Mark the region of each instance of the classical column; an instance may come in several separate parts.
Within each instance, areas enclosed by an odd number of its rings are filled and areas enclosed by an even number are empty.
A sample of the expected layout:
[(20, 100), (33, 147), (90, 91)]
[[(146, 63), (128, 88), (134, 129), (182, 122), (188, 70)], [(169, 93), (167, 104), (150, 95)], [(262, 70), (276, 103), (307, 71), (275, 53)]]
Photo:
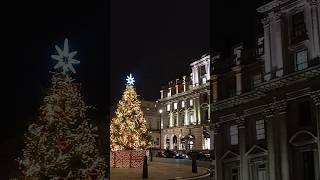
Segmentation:
[(308, 17), (310, 18), (306, 18), (306, 20), (309, 20), (311, 36), (310, 40), (312, 41), (312, 51), (313, 51), (311, 59), (312, 58), (320, 57), (320, 41), (319, 37), (320, 31), (320, 23), (319, 25), (320, 14), (317, 13), (317, 6), (319, 6), (315, 0), (312, 1), (310, 1), (310, 8), (308, 7), (306, 7)]
[(196, 97), (197, 109), (197, 124), (200, 125), (201, 123), (201, 113), (200, 98), (198, 97)]
[(210, 87), (211, 92), (210, 92), (212, 95), (212, 103), (217, 102), (218, 98), (218, 75), (212, 75), (211, 78), (212, 76), (211, 85), (211, 89)]
[(223, 170), (221, 158), (223, 154), (222, 149), (222, 136), (220, 130), (220, 125), (218, 124), (213, 124), (214, 132), (214, 139), (215, 139), (214, 143), (215, 161), (215, 180), (223, 180)]
[(316, 90), (318, 91), (314, 91), (311, 93), (311, 97), (316, 108), (315, 107), (316, 114), (315, 112), (316, 116), (316, 120), (317, 132), (317, 139), (318, 155), (318, 172), (320, 172), (320, 167), (319, 169), (320, 165), (320, 90)]
[(271, 79), (271, 69), (272, 65), (271, 60), (271, 49), (270, 42), (271, 44), (270, 35), (270, 21), (269, 17), (265, 17), (267, 18), (263, 18), (261, 22), (262, 22), (264, 29), (264, 53), (265, 71), (264, 80), (267, 81)]
[[(287, 140), (285, 126), (283, 123), (284, 119), (280, 117), (283, 116), (285, 110), (286, 104), (285, 100), (278, 101), (274, 96), (274, 102), (269, 104), (267, 108), (265, 108), (264, 113), (265, 118), (267, 125), (267, 140), (268, 152), (269, 174), (269, 178), (273, 180), (288, 179), (289, 177), (289, 172), (287, 152)], [(280, 132), (284, 130), (285, 132)]]
[(239, 130), (239, 138), (240, 156), (240, 174), (241, 180), (248, 180), (249, 178), (248, 157), (247, 159), (246, 152), (246, 131), (245, 120), (243, 116), (240, 116), (237, 121), (238, 126)]
[(281, 101), (277, 107), (278, 114), (277, 115), (280, 126), (279, 137), (280, 135), (280, 146), (281, 164), (281, 180), (290, 180), (289, 166), (288, 155), (288, 146), (287, 127), (287, 122), (286, 105), (286, 101)]
[(242, 93), (242, 79), (241, 72), (242, 66), (236, 66), (231, 69), (235, 72), (236, 82), (236, 94), (239, 95)]
[(186, 103), (186, 100), (185, 103), (185, 114), (184, 119), (185, 117), (184, 121), (184, 125), (189, 125), (188, 116), (188, 111)]
[(276, 66), (276, 77), (281, 77), (283, 74), (283, 56), (282, 39), (282, 35), (281, 30), (282, 32), (281, 25), (281, 12), (275, 12), (271, 13), (273, 20), (271, 32), (272, 33), (272, 37), (271, 41), (273, 41), (272, 44), (272, 60), (273, 66)]
[(270, 180), (277, 180), (276, 175), (276, 163), (275, 152), (274, 133), (274, 122), (273, 118), (274, 114), (274, 109), (272, 108), (267, 108), (269, 109), (265, 109), (264, 114), (267, 126), (267, 138), (268, 156), (268, 165), (269, 175), (268, 175)]

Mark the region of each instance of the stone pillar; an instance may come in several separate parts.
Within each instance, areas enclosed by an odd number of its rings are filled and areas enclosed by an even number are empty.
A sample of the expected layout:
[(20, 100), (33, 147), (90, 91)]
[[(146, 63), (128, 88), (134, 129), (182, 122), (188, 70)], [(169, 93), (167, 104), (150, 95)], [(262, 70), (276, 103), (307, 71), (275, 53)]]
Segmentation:
[(201, 123), (201, 112), (200, 99), (201, 98), (197, 97), (196, 97), (195, 101), (196, 99), (197, 109), (197, 124), (200, 125)]
[(210, 92), (212, 95), (212, 101), (213, 103), (218, 101), (218, 76), (216, 75), (212, 75), (212, 79), (211, 92)]
[(222, 142), (222, 136), (220, 130), (220, 125), (218, 124), (213, 124), (214, 130), (214, 139), (215, 139), (214, 143), (215, 161), (215, 180), (223, 180), (223, 165), (221, 160), (222, 154), (223, 153), (221, 148)]
[(236, 82), (236, 94), (239, 95), (242, 93), (242, 80), (241, 71), (242, 67), (240, 66), (236, 66), (231, 69), (235, 72)]
[(283, 56), (282, 39), (282, 35), (281, 30), (282, 32), (281, 25), (281, 13), (279, 12), (272, 12), (271, 14), (273, 21), (272, 25), (271, 34), (272, 38), (271, 39), (272, 44), (271, 49), (272, 59), (272, 63), (273, 67), (276, 67), (276, 77), (281, 77), (283, 74)]
[[(265, 118), (267, 125), (267, 142), (268, 152), (269, 178), (273, 180), (282, 180), (281, 175), (285, 175), (288, 174), (288, 167), (287, 157), (282, 157), (280, 156), (282, 152), (285, 153), (286, 149), (287, 151), (286, 145), (281, 145), (279, 148), (279, 146), (282, 142), (283, 141), (285, 141), (283, 137), (280, 137), (283, 132), (279, 132), (279, 127), (284, 126), (279, 123), (280, 119), (279, 113), (281, 116), (285, 108), (285, 101), (283, 100), (279, 101), (275, 98), (274, 97), (274, 102), (269, 104), (267, 108), (265, 108), (264, 113)], [(279, 137), (282, 139), (281, 141), (279, 138)]]
[(306, 8), (308, 13), (309, 18), (306, 18), (306, 20), (309, 20), (310, 28), (310, 32), (311, 38), (310, 38), (312, 46), (312, 55), (311, 59), (318, 57), (320, 57), (320, 38), (319, 40), (320, 32), (320, 24), (319, 20), (320, 18), (320, 14), (317, 13), (317, 6), (319, 6), (316, 1), (311, 1), (310, 4), (310, 8)]
[(318, 159), (318, 172), (320, 172), (320, 90), (316, 90), (318, 91), (315, 91), (311, 93), (311, 97), (316, 108), (315, 109), (316, 118), (317, 134), (317, 143)]
[(187, 89), (186, 84), (186, 76), (183, 76), (183, 91), (184, 93)]
[(160, 98), (162, 99), (164, 97), (163, 90), (160, 90)]
[(279, 134), (280, 138), (280, 146), (281, 164), (281, 180), (290, 180), (289, 166), (288, 153), (288, 146), (287, 127), (286, 104), (282, 104), (281, 107), (278, 108), (278, 114), (277, 114), (279, 122), (280, 128)]
[(270, 46), (271, 42), (270, 37), (270, 21), (269, 17), (267, 17), (262, 19), (262, 23), (264, 28), (264, 53), (265, 71), (264, 80), (267, 81), (271, 79), (271, 69), (272, 65), (271, 58), (271, 50)]
[[(189, 125), (189, 121), (188, 118), (189, 120), (188, 115), (188, 110), (186, 104), (185, 106), (185, 114), (184, 125)], [(185, 103), (186, 103), (186, 102), (185, 101)]]
[(239, 130), (239, 138), (240, 156), (240, 179), (243, 180), (248, 180), (249, 178), (249, 174), (248, 159), (246, 155), (246, 131), (245, 120), (243, 116), (240, 116), (238, 120), (237, 121), (238, 126)]

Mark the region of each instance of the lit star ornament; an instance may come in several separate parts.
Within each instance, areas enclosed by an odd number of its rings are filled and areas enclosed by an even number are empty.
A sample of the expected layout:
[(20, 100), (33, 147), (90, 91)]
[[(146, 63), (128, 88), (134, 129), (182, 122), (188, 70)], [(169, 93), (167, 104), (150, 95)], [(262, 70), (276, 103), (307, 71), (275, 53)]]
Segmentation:
[(62, 73), (65, 74), (70, 71), (75, 74), (76, 72), (73, 66), (73, 64), (78, 64), (81, 62), (72, 58), (77, 54), (77, 51), (69, 52), (69, 50), (68, 39), (66, 38), (64, 42), (63, 52), (56, 44), (55, 46), (56, 52), (57, 50), (58, 55), (51, 55), (51, 58), (58, 61), (58, 62), (54, 67), (54, 69), (62, 68)]
[(134, 77), (133, 78), (131, 73), (129, 76), (127, 76), (126, 82), (127, 80), (127, 85), (132, 85), (130, 86), (134, 85), (135, 82)]

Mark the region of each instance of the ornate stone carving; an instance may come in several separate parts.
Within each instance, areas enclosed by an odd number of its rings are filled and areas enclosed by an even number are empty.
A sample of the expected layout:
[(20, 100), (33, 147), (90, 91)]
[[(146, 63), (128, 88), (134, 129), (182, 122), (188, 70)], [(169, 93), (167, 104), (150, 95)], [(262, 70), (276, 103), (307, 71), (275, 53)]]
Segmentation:
[(320, 90), (315, 91), (311, 92), (311, 95), (310, 95), (313, 101), (316, 106), (320, 106)]
[(273, 13), (272, 14), (271, 16), (274, 21), (279, 21), (281, 17), (282, 13), (281, 15), (281, 12), (278, 11)]
[(281, 114), (286, 113), (287, 104), (286, 99), (281, 100), (277, 100), (277, 99), (275, 96), (272, 103), (268, 104), (263, 113), (264, 116), (267, 117), (271, 117), (277, 114)]
[(219, 134), (220, 132), (220, 128), (221, 130), (220, 126), (222, 126), (218, 123), (215, 123), (214, 125), (213, 123), (211, 127), (210, 125), (210, 130), (212, 126), (212, 128), (214, 132), (214, 134)]
[(270, 21), (270, 18), (268, 17), (264, 17), (266, 18), (262, 18), (261, 21), (263, 25), (264, 26), (265, 26), (269, 25)]
[(243, 116), (239, 116), (237, 120), (236, 121), (236, 122), (238, 126), (238, 128), (245, 128), (246, 127), (245, 124), (245, 117)]

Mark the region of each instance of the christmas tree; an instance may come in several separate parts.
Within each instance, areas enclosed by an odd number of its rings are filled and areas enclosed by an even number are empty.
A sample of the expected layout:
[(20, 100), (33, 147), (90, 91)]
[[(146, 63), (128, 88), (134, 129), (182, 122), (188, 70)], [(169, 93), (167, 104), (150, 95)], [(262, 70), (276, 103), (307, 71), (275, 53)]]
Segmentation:
[(138, 96), (133, 85), (134, 81), (131, 74), (127, 79), (127, 85), (121, 100), (119, 101), (115, 116), (112, 120), (110, 127), (110, 135), (111, 149), (112, 151), (127, 150), (144, 150), (151, 146), (151, 137), (148, 132), (146, 126), (146, 121), (144, 117), (143, 111), (141, 109), (141, 103), (138, 99)]
[(57, 72), (52, 75), (52, 85), (47, 96), (44, 97), (40, 110), (39, 119), (34, 123), (30, 125), (25, 135), (26, 141), (22, 157), (18, 159), (21, 175), (19, 179), (101, 179), (104, 175), (104, 170), (105, 166), (103, 158), (99, 154), (98, 150), (95, 144), (96, 133), (97, 129), (88, 123), (88, 119), (86, 114), (90, 107), (86, 106), (80, 91), (80, 84), (76, 82), (67, 72), (76, 73), (72, 65), (80, 62), (71, 58), (77, 53), (68, 53), (68, 43), (66, 38), (63, 52), (57, 45), (56, 48), (59, 54), (51, 57), (59, 61), (54, 69), (62, 69), (62, 72)]

